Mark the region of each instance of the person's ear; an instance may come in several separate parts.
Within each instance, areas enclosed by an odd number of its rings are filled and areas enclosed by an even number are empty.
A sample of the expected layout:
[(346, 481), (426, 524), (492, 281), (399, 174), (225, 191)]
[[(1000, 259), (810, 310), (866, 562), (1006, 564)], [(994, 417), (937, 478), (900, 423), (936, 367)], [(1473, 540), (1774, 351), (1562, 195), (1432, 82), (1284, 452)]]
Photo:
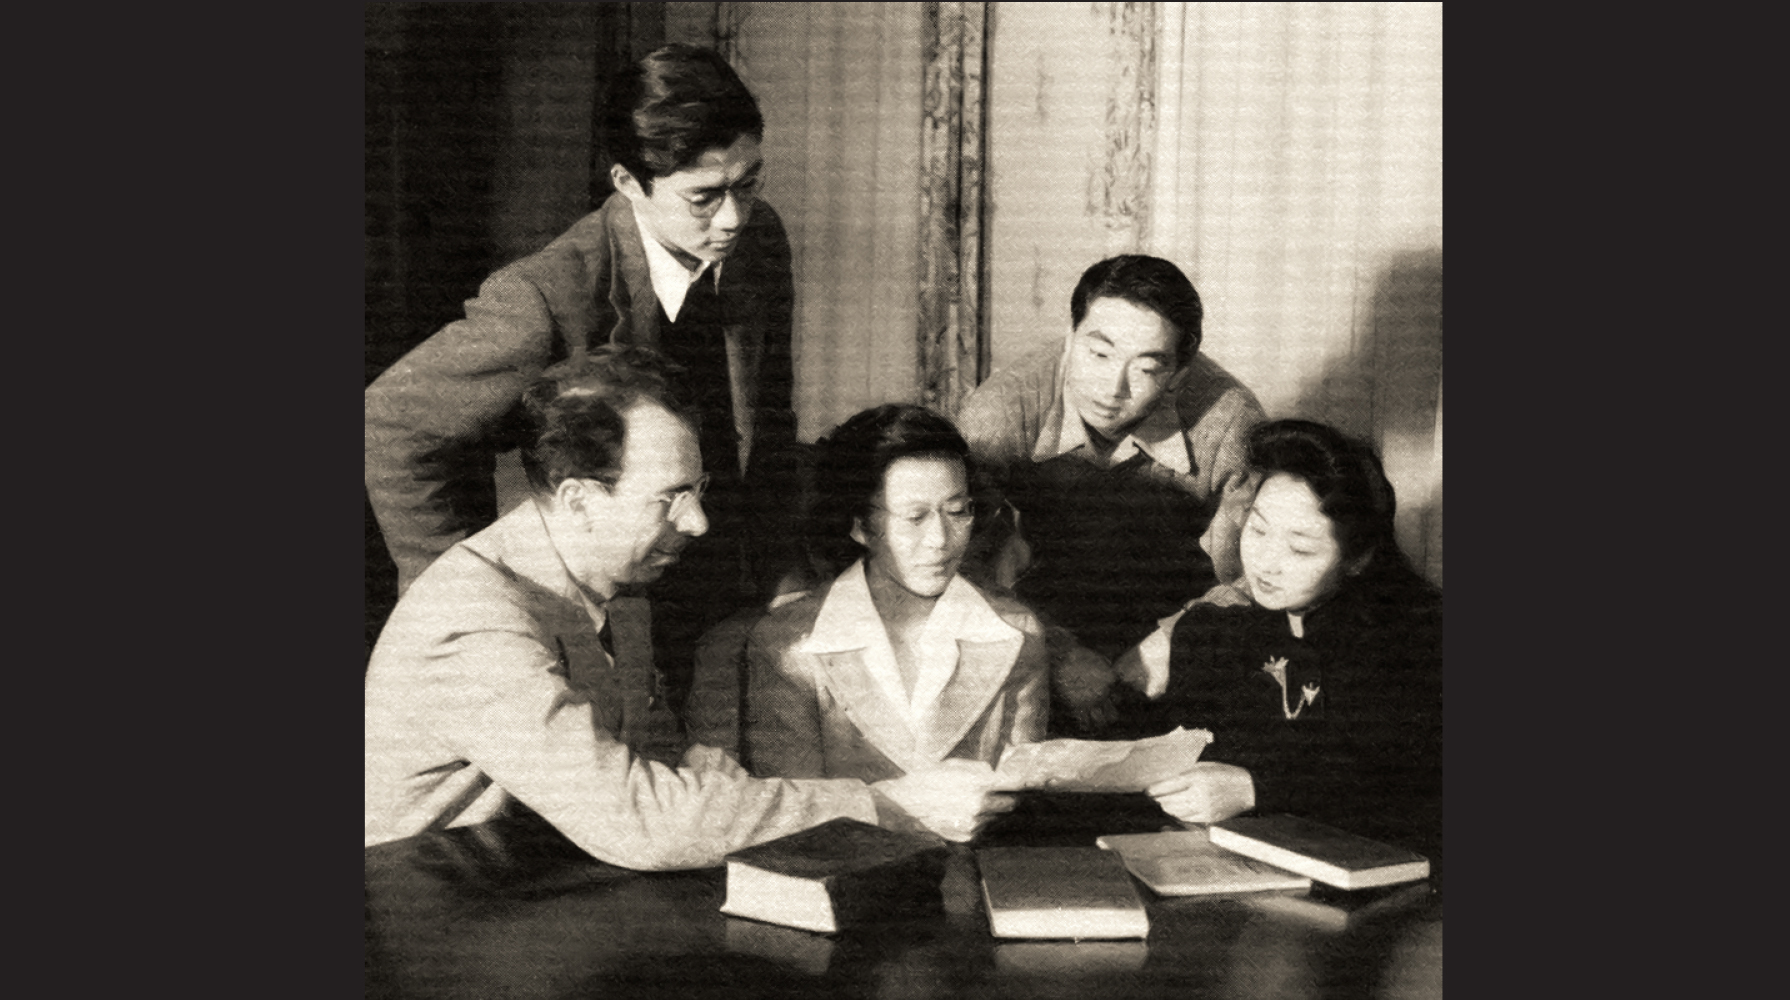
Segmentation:
[(593, 501), (603, 489), (602, 484), (596, 481), (569, 477), (560, 482), (554, 492), (555, 504), (561, 509), (581, 518), (588, 518), (593, 512), (590, 508)]
[(641, 185), (631, 172), (617, 162), (610, 167), (610, 176), (613, 187), (632, 202), (642, 201), (648, 197)]
[(862, 519), (854, 516), (850, 532), (850, 537), (859, 544), (869, 548), (869, 543)]

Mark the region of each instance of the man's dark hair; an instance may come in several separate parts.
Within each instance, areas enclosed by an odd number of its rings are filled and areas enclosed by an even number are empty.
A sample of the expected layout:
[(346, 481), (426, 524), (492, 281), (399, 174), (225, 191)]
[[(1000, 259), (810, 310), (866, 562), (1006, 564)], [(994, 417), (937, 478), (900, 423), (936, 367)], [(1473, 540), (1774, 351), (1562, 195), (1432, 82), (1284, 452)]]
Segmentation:
[(843, 570), (865, 551), (850, 535), (854, 519), (869, 517), (888, 468), (899, 459), (909, 457), (936, 457), (959, 460), (965, 467), (966, 483), (973, 482), (974, 468), (966, 441), (949, 420), (921, 406), (909, 404), (885, 404), (861, 412), (848, 419), (817, 443), (814, 475), (815, 499), (809, 519), (809, 540), (817, 555), (834, 571)]
[(1072, 294), (1071, 303), (1072, 326), (1079, 327), (1093, 301), (1102, 298), (1117, 298), (1154, 311), (1172, 326), (1178, 335), (1176, 345), (1176, 368), (1182, 368), (1192, 361), (1201, 343), (1203, 308), (1197, 291), (1183, 272), (1170, 261), (1148, 255), (1120, 255), (1100, 261), (1085, 271)]
[(722, 56), (710, 49), (679, 43), (656, 49), (619, 74), (611, 83), (602, 114), (603, 139), (612, 159), (628, 171), (650, 196), (654, 180), (690, 166), (709, 150), (730, 147), (744, 134), (763, 141), (764, 122), (754, 97)]
[(567, 478), (589, 478), (614, 486), (621, 478), (626, 425), (623, 413), (641, 402), (658, 404), (688, 422), (690, 415), (674, 393), (671, 382), (683, 369), (657, 352), (646, 348), (605, 345), (545, 369), (522, 397), (523, 442), (519, 454), (530, 487), (537, 495), (549, 495)]
[(1343, 560), (1350, 562), (1372, 553), (1369, 568), (1390, 569), (1409, 565), (1397, 545), (1394, 527), (1395, 493), (1373, 448), (1327, 425), (1300, 419), (1281, 419), (1254, 427), (1247, 440), (1247, 462), (1264, 477), (1279, 472), (1301, 479), (1318, 499), (1321, 512), (1331, 519)]

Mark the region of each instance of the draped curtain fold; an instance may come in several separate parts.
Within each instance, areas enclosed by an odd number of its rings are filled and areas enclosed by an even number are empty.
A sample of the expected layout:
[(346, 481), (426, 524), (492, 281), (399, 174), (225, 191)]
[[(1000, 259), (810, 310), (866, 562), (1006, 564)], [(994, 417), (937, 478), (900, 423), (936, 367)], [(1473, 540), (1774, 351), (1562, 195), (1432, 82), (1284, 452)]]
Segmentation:
[(986, 372), (982, 260), (983, 219), (984, 67), (988, 4), (976, 2), (924, 3), (924, 104), (922, 111), (920, 194), (921, 231), (918, 341), (922, 403), (951, 415)]
[(724, 25), (736, 67), (758, 98), (766, 123), (764, 197), (782, 216), (792, 241), (796, 287), (795, 350), (798, 434), (811, 441), (860, 409), (887, 401), (913, 402), (921, 398), (917, 333), (920, 311), (919, 261), (922, 91), (924, 86), (923, 5), (911, 3), (720, 3), (727, 11), (712, 22)]
[(730, 3), (675, 5), (667, 21), (667, 37), (712, 45), (727, 55), (758, 96), (767, 123), (765, 199), (780, 212), (790, 232), (795, 257), (797, 404), (800, 435), (811, 440), (859, 409), (887, 401), (922, 402), (950, 415), (987, 372), (984, 236), (985, 59), (990, 4), (975, 2), (919, 3)]
[(1441, 5), (1437, 3), (1160, 4), (1159, 109), (1151, 203), (1158, 209), (1143, 246), (1179, 261), (1193, 274), (1218, 332), (1209, 352), (1258, 392), (1271, 415), (1320, 419), (1377, 444), (1399, 499), (1399, 543), (1425, 573), (1440, 583), (1442, 308), (1441, 185)]

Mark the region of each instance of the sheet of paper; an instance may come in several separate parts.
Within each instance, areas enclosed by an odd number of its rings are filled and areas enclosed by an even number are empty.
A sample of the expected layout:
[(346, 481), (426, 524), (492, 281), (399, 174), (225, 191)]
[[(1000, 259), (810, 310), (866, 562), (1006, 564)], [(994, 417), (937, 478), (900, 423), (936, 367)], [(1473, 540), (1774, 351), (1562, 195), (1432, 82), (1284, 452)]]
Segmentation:
[(1139, 792), (1162, 780), (1185, 772), (1195, 763), (1212, 739), (1211, 731), (1179, 729), (1159, 737), (1133, 741), (1052, 740), (1009, 747), (1002, 756), (996, 772), (998, 790), (1009, 791), (1032, 789), (1080, 792)]

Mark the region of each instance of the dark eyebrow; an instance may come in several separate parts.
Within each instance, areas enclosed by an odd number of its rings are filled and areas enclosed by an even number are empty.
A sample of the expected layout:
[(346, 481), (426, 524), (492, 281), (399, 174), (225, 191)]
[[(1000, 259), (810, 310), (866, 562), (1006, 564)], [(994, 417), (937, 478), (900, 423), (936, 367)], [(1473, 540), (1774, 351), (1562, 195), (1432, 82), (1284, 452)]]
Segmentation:
[(1111, 340), (1098, 329), (1083, 331), (1083, 336), (1099, 340), (1102, 343), (1110, 347), (1115, 346)]

